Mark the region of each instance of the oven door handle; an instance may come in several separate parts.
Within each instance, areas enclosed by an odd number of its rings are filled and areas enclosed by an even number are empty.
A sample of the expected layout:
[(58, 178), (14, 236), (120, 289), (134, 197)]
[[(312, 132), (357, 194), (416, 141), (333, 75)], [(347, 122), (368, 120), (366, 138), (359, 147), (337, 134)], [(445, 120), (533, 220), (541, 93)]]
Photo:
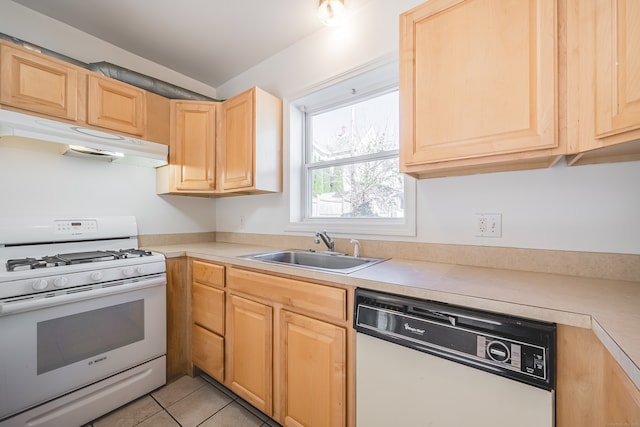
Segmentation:
[(99, 284), (78, 288), (74, 288), (66, 290), (62, 289), (51, 293), (38, 294), (19, 299), (7, 300), (0, 302), (0, 316), (4, 316), (29, 311), (98, 298), (153, 287), (166, 285), (166, 273), (160, 275), (117, 284), (113, 283)]

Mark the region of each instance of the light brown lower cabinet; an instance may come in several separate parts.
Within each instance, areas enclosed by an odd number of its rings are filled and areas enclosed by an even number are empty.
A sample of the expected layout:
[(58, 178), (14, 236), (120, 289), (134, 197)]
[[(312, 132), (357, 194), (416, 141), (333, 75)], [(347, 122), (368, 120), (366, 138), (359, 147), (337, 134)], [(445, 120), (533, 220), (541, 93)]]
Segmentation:
[(192, 316), (191, 333), (191, 361), (192, 365), (202, 370), (220, 382), (224, 382), (224, 369), (225, 357), (224, 353), (225, 337), (225, 291), (224, 266), (192, 259), (191, 268), (192, 277), (191, 292), (191, 312)]
[(193, 322), (219, 335), (224, 335), (224, 305), (225, 295), (224, 290), (215, 288), (195, 282), (192, 285), (192, 318)]
[(272, 394), (272, 342), (273, 320), (272, 307), (236, 296), (232, 295), (228, 298), (227, 325), (227, 360), (226, 369), (227, 385), (235, 392), (257, 408), (269, 416), (273, 416)]
[(556, 402), (556, 427), (567, 427), (640, 426), (640, 392), (620, 366), (591, 330), (567, 326), (559, 325), (557, 340), (557, 379)]
[(350, 394), (350, 376), (353, 336), (348, 325), (352, 316), (347, 309), (349, 290), (229, 267), (227, 279), (229, 293), (227, 297), (226, 362), (225, 384), (240, 396), (283, 425), (293, 427), (342, 427), (353, 424)]
[(167, 324), (167, 358), (166, 373), (167, 381), (170, 382), (190, 373), (190, 357), (189, 352), (190, 346), (188, 330), (190, 319), (189, 313), (190, 301), (190, 288), (186, 280), (188, 265), (186, 257), (166, 258), (166, 273), (167, 277), (166, 292)]
[(193, 323), (191, 332), (192, 348), (192, 363), (215, 379), (221, 382), (224, 380), (224, 338)]
[(282, 420), (285, 426), (345, 426), (346, 386), (346, 329), (337, 326), (283, 310), (280, 317), (280, 330), (282, 335), (279, 341), (280, 351), (280, 373)]

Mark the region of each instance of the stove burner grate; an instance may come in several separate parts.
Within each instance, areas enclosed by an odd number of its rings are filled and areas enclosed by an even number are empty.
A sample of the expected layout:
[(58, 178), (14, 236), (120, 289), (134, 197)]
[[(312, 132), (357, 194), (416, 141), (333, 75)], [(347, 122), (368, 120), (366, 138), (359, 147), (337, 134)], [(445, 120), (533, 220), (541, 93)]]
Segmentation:
[(123, 249), (115, 251), (95, 251), (72, 253), (60, 254), (38, 258), (29, 257), (18, 259), (11, 259), (6, 262), (6, 267), (9, 272), (53, 267), (85, 263), (107, 261), (122, 259), (143, 257), (152, 255), (152, 252), (146, 250), (130, 248), (131, 249)]

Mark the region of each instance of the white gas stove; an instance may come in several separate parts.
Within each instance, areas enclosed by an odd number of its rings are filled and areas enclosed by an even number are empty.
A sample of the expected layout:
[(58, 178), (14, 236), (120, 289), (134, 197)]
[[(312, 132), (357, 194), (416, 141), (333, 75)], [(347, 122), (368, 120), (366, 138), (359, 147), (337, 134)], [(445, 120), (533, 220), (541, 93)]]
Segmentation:
[(67, 426), (83, 424), (165, 383), (166, 325), (166, 271), (164, 255), (138, 248), (136, 219), (129, 216), (114, 217), (74, 218), (20, 218), (0, 219), (0, 342), (13, 344), (0, 346), (0, 426)]
[(59, 289), (92, 284), (124, 278), (164, 272), (164, 255), (138, 249), (136, 221), (134, 217), (103, 217), (99, 218), (65, 219), (45, 218), (16, 218), (0, 220), (0, 299)]

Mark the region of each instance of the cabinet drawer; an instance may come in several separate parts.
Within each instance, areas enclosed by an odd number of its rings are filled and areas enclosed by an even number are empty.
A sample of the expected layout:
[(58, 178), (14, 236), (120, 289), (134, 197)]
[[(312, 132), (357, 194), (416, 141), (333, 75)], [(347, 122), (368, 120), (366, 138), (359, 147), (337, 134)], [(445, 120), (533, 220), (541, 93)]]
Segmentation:
[(347, 299), (346, 290), (297, 280), (284, 278), (260, 273), (230, 268), (228, 274), (228, 283), (230, 289), (264, 298), (284, 305), (302, 310), (308, 313), (312, 312), (323, 316), (327, 316), (341, 321), (346, 320)]
[(224, 338), (217, 335), (197, 325), (192, 325), (192, 363), (220, 382), (224, 382)]
[(224, 273), (225, 267), (223, 266), (193, 260), (192, 265), (192, 271), (193, 281), (206, 285), (218, 287), (224, 287), (225, 285)]
[(224, 309), (225, 305), (224, 298), (224, 291), (197, 283), (192, 283), (192, 308), (193, 322), (220, 335), (224, 335)]

